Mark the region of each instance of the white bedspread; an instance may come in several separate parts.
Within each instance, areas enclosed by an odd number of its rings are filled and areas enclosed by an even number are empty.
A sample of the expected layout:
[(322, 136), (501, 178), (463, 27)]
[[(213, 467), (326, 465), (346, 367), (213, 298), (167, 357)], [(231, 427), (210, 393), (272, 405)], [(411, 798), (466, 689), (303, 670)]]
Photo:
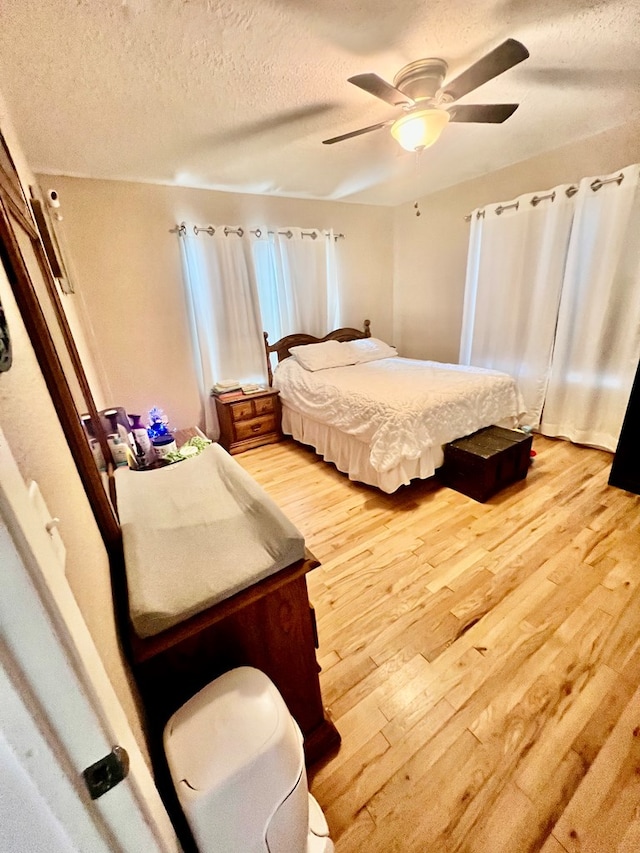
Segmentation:
[(196, 457), (152, 471), (116, 470), (116, 486), (128, 584), (130, 616), (136, 633), (142, 638), (154, 635), (223, 600), (304, 557), (305, 547), (304, 538), (273, 501), (239, 464), (217, 444), (213, 444)]
[(515, 381), (506, 374), (486, 369), (397, 357), (362, 364), (310, 372), (301, 367), (294, 358), (288, 358), (279, 364), (274, 375), (274, 387), (279, 388), (283, 402), (317, 422), (330, 425), (369, 444), (371, 466), (378, 472), (387, 472), (406, 459), (416, 459), (428, 448), (439, 446), (487, 426), (501, 422), (514, 426), (523, 408)]

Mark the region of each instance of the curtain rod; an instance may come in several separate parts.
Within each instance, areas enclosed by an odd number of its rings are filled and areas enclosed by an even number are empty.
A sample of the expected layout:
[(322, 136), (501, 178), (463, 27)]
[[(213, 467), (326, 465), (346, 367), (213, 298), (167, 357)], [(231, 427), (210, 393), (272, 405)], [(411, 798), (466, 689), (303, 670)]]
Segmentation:
[[(194, 225), (193, 232), (197, 235), (202, 232), (212, 236), (216, 233), (216, 229), (211, 225), (205, 227)], [(242, 227), (232, 228), (225, 226), (223, 230), (225, 236), (232, 234), (236, 234), (241, 237), (246, 233)], [(181, 237), (187, 234), (187, 224), (183, 222), (168, 231), (171, 233), (178, 233)], [(329, 237), (329, 232), (307, 231), (301, 230), (302, 237), (308, 236), (316, 240), (319, 232)], [(286, 231), (267, 231), (267, 235), (276, 233), (291, 239), (294, 235), (290, 229)], [(253, 234), (260, 238), (263, 232), (259, 227), (255, 229), (249, 229), (249, 233)], [(343, 233), (334, 234), (334, 240), (346, 238)]]
[[(624, 175), (622, 172), (616, 177), (602, 179), (598, 178), (591, 182), (590, 187), (594, 193), (606, 184), (613, 183), (621, 184), (624, 179)], [(555, 200), (556, 192), (552, 191), (553, 192), (541, 195), (536, 195), (531, 198), (529, 203), (534, 207), (542, 201), (548, 199)], [(498, 205), (494, 211), (498, 216), (505, 210), (512, 208), (518, 209), (519, 205), (519, 200), (514, 203), (505, 205)], [(575, 185), (570, 185), (565, 191), (566, 196), (571, 197), (577, 193), (579, 188)], [(485, 208), (476, 212), (476, 218), (484, 218), (485, 214)], [(471, 212), (464, 217), (465, 221), (470, 221), (472, 217)]]

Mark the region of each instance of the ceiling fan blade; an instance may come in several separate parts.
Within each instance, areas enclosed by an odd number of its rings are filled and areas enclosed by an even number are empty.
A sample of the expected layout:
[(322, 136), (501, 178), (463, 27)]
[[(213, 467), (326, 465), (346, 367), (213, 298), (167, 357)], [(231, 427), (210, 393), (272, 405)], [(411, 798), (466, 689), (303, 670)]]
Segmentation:
[(364, 134), (393, 124), (395, 120), (391, 119), (377, 124), (356, 130), (336, 137), (325, 140), (323, 140), (323, 144), (331, 144)]
[(492, 105), (457, 105), (450, 108), (450, 121), (455, 122), (500, 123), (504, 122), (507, 119), (515, 112), (519, 105), (517, 104), (496, 104)]
[(365, 73), (348, 78), (348, 82), (352, 83), (370, 94), (394, 106), (407, 105), (413, 105), (415, 101), (377, 75), (373, 73)]
[(269, 133), (276, 133), (280, 130), (295, 124), (307, 121), (323, 114), (332, 109), (337, 105), (325, 102), (282, 111), (266, 117), (236, 124), (232, 127), (222, 127), (214, 134), (210, 134), (203, 145), (218, 144), (227, 144), (231, 142), (245, 142), (251, 137), (257, 138)]
[(443, 92), (456, 100), (518, 64), (529, 57), (529, 52), (521, 43), (513, 39), (508, 39), (472, 65), (456, 78), (443, 86)]

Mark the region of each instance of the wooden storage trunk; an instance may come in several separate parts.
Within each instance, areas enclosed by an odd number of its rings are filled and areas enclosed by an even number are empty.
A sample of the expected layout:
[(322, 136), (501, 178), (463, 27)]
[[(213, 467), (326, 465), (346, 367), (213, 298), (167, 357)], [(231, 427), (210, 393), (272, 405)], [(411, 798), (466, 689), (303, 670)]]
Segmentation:
[(446, 485), (482, 503), (502, 489), (515, 481), (526, 477), (529, 465), (532, 436), (523, 432), (492, 426), (447, 444), (444, 448), (444, 463), (440, 473), (441, 481)]

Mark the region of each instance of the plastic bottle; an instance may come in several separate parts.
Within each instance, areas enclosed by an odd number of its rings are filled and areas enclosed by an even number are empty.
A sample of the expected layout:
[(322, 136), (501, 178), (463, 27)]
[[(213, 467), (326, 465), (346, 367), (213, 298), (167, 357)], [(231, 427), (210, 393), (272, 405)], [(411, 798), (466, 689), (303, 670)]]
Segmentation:
[(149, 466), (156, 456), (150, 437), (146, 428), (141, 422), (141, 415), (134, 414), (130, 414), (129, 418), (131, 422), (131, 429), (135, 445), (135, 451), (140, 467), (145, 467)]
[(107, 436), (107, 441), (112, 455), (113, 461), (116, 466), (124, 466), (128, 464), (127, 450), (127, 446), (118, 433), (112, 433)]

